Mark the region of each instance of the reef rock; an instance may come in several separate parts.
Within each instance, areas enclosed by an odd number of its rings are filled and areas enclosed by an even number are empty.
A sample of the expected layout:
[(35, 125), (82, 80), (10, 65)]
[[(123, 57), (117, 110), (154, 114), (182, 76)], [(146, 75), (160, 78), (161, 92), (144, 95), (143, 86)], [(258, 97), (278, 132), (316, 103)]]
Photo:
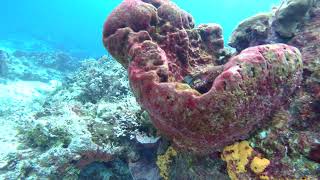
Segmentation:
[(302, 52), (303, 58), (304, 63), (309, 64), (313, 62), (320, 61), (320, 45), (319, 47), (320, 41), (320, 1), (319, 1), (317, 6), (315, 6), (310, 10), (308, 15), (304, 21), (300, 23), (295, 34), (295, 36), (287, 43), (289, 44), (299, 48)]
[(236, 48), (239, 53), (244, 49), (252, 46), (273, 43), (286, 43), (297, 47), (301, 47), (305, 45), (309, 47), (308, 43), (310, 40), (319, 42), (319, 13), (320, 5), (319, 1), (313, 0), (288, 0), (290, 1), (283, 2), (281, 6), (277, 8), (272, 12), (263, 14), (256, 15), (247, 19), (240, 23), (234, 31), (229, 41), (229, 46)]
[(269, 13), (262, 13), (244, 20), (238, 25), (237, 29), (233, 32), (229, 41), (229, 45), (232, 47), (237, 48), (235, 49), (239, 52), (248, 47), (264, 44), (266, 43), (266, 41), (270, 27), (270, 20), (273, 14)]
[(228, 63), (222, 66), (218, 66), (218, 60), (222, 55), (223, 45), (221, 27), (214, 24), (202, 25), (195, 29), (192, 17), (172, 3), (164, 0), (152, 0), (148, 1), (134, 0), (126, 0), (110, 14), (104, 26), (103, 41), (107, 49), (122, 65), (128, 69), (130, 83), (137, 100), (148, 112), (155, 127), (172, 140), (177, 148), (200, 154), (206, 154), (214, 152), (237, 140), (248, 137), (250, 133), (267, 123), (268, 119), (279, 106), (285, 104), (288, 99), (300, 82), (302, 73), (302, 62), (299, 50), (293, 47), (282, 44), (259, 46), (247, 49), (237, 56), (230, 59)]
[(286, 3), (278, 9), (275, 15), (275, 21), (273, 22), (275, 30), (281, 37), (285, 38), (289, 38), (293, 37), (297, 28), (299, 22), (301, 22), (312, 6), (315, 2), (315, 0), (288, 0), (290, 1), (286, 1)]

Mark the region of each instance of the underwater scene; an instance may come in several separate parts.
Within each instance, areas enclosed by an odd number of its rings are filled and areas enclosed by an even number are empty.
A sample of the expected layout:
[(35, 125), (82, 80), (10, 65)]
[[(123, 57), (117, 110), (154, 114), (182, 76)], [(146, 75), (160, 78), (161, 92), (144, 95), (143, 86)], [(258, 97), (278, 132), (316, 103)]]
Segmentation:
[(48, 1), (36, 0), (23, 1), (15, 0), (1, 0), (0, 17), (0, 180), (198, 180), (320, 180), (320, 0), (109, 0)]

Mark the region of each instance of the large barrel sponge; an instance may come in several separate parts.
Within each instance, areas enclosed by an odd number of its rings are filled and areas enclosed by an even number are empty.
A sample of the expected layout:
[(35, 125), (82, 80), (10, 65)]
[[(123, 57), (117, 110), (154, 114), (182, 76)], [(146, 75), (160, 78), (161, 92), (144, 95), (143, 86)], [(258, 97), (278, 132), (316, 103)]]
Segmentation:
[(132, 89), (138, 101), (148, 112), (155, 127), (174, 142), (175, 146), (181, 150), (190, 151), (197, 154), (208, 154), (220, 150), (224, 147), (240, 139), (248, 138), (249, 134), (258, 128), (267, 124), (270, 116), (282, 105), (287, 101), (301, 81), (302, 67), (301, 56), (298, 49), (284, 44), (258, 46), (246, 49), (238, 55), (231, 58), (227, 64), (220, 66), (216, 64), (220, 52), (223, 48), (222, 31), (220, 26), (215, 24), (202, 25), (195, 29), (192, 17), (172, 3), (164, 0), (125, 0), (108, 18), (104, 27), (103, 41), (107, 49), (124, 67), (128, 68), (129, 78)]

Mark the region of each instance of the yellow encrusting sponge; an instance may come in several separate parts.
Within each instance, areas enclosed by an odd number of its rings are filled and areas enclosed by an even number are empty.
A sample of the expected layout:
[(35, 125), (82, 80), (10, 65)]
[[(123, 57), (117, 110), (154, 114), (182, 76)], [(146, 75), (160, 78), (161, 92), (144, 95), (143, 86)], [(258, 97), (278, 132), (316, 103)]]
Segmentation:
[(270, 161), (268, 159), (264, 158), (254, 157), (254, 158), (251, 163), (250, 167), (253, 172), (257, 174), (262, 173), (267, 167), (268, 165), (269, 167)]
[(169, 147), (166, 152), (166, 153), (157, 157), (157, 161), (156, 163), (160, 171), (160, 175), (164, 180), (168, 180), (169, 178), (169, 167), (172, 161), (172, 158), (176, 156), (177, 154), (177, 153), (174, 148), (170, 147)]
[(226, 161), (227, 165), (227, 171), (229, 176), (231, 180), (237, 180), (245, 178), (254, 178), (264, 180), (268, 180), (269, 178), (268, 176), (263, 174), (266, 168), (269, 166), (270, 162), (268, 159), (264, 158), (259, 158), (261, 157), (259, 153), (257, 152), (250, 146), (248, 141), (241, 141), (229, 146), (226, 146), (223, 151), (221, 156), (222, 160)]
[(227, 170), (229, 175), (232, 180), (236, 180), (238, 179), (236, 175), (237, 174), (246, 172), (246, 166), (249, 162), (249, 159), (248, 159), (252, 154), (253, 149), (250, 146), (248, 141), (241, 141), (243, 142), (236, 143), (232, 145), (225, 147), (222, 154), (222, 159), (227, 162)]

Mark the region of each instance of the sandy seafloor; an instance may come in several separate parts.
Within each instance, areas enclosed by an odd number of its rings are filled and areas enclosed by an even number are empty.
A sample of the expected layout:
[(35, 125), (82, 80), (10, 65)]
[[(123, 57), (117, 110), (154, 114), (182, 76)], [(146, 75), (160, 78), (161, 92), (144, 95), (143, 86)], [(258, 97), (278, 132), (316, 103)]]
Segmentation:
[[(16, 73), (21, 75), (23, 72), (10, 71), (6, 70), (6, 75), (2, 74), (0, 78), (0, 149), (0, 175), (1, 179), (6, 179), (2, 174), (6, 171), (2, 170), (8, 165), (7, 157), (13, 154), (20, 150), (21, 142), (17, 128), (19, 124), (23, 124), (23, 121), (27, 121), (34, 112), (39, 111), (46, 97), (61, 85), (61, 79), (53, 79), (46, 82), (40, 81), (38, 79), (34, 80), (30, 76), (30, 79), (26, 79), (19, 77), (15, 78)], [(36, 42), (28, 41), (22, 45), (13, 40), (0, 40), (0, 52), (11, 54), (19, 50), (15, 49), (18, 43), (22, 48), (24, 52), (32, 52), (36, 49), (33, 44), (42, 45), (43, 49), (39, 49), (43, 51), (48, 50), (48, 48), (43, 42), (35, 41)], [(14, 64), (11, 64), (5, 68), (13, 68)], [(35, 70), (42, 71), (41, 67)], [(15, 61), (19, 61), (18, 57)], [(25, 68), (29, 68), (27, 64)], [(31, 61), (29, 65), (33, 63)], [(16, 71), (19, 71), (18, 67)], [(10, 77), (8, 77), (10, 73)]]

